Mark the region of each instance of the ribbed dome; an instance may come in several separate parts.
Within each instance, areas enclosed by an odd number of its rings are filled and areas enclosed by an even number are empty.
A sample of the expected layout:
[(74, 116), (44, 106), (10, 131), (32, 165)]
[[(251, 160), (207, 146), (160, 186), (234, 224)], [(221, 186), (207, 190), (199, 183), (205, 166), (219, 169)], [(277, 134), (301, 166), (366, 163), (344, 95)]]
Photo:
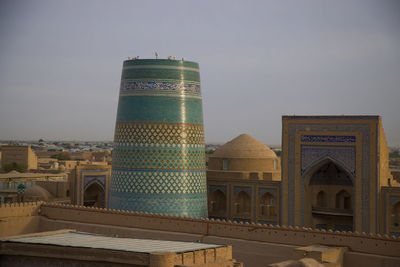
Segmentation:
[(52, 198), (52, 195), (45, 189), (37, 185), (30, 187), (29, 188), (25, 190), (24, 197), (27, 199), (39, 198), (41, 200), (47, 200), (50, 198)]
[(276, 154), (267, 146), (249, 135), (245, 134), (241, 134), (241, 135), (228, 142), (217, 149), (210, 157), (227, 158), (277, 158)]

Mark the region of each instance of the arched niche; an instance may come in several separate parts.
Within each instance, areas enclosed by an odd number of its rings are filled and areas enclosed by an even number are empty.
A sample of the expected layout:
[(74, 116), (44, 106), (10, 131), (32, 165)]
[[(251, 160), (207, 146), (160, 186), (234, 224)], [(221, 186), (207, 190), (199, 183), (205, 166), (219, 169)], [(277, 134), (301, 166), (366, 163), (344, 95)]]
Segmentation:
[(86, 206), (100, 207), (104, 207), (104, 190), (102, 186), (97, 182), (93, 182), (87, 186), (84, 192), (83, 205)]
[(397, 201), (391, 208), (391, 215), (390, 213), (391, 219), (390, 225), (391, 231), (389, 232), (400, 232), (400, 201)]
[(316, 203), (316, 207), (320, 207), (323, 208), (327, 206), (327, 194), (322, 190), (317, 194)]
[(311, 177), (309, 181), (309, 185), (324, 185), (328, 186), (331, 185), (352, 186), (353, 184), (350, 174), (344, 169), (336, 163), (332, 161), (328, 161), (315, 170)]
[(355, 182), (355, 176), (354, 178), (352, 174), (351, 176), (351, 171), (344, 165), (341, 162), (330, 157), (325, 157), (318, 160), (312, 164), (307, 167), (304, 171), (302, 175), (303, 178), (307, 180), (306, 183), (307, 184), (309, 183), (312, 176), (317, 173), (318, 170), (327, 165), (333, 163), (337, 168), (346, 173), (351, 181), (352, 184), (356, 183)]
[(211, 216), (220, 217), (226, 217), (226, 195), (219, 189), (217, 189), (213, 191), (210, 196), (210, 204), (209, 208), (210, 214)]
[(276, 216), (276, 199), (274, 195), (268, 192), (265, 192), (259, 199), (259, 213), (261, 217), (269, 217)]
[(350, 194), (345, 190), (340, 190), (336, 195), (335, 201), (336, 203), (336, 209), (342, 209), (351, 210), (352, 208), (352, 199)]
[(236, 195), (234, 201), (234, 212), (235, 216), (242, 217), (248, 217), (250, 216), (251, 206), (251, 199), (248, 193), (244, 191), (239, 191)]
[(353, 181), (354, 177), (338, 162), (330, 159), (324, 159), (319, 164), (315, 164), (313, 169), (308, 170), (304, 177), (304, 225), (308, 227), (316, 227), (319, 225), (326, 225), (328, 229), (353, 229), (353, 202), (355, 189), (353, 185)]

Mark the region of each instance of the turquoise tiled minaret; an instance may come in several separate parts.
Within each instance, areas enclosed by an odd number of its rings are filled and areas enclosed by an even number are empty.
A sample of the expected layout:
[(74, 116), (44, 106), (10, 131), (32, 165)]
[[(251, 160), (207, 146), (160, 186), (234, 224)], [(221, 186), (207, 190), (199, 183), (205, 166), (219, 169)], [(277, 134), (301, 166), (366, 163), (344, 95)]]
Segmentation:
[(196, 217), (207, 217), (207, 207), (204, 138), (202, 104), (198, 63), (180, 60), (146, 59), (141, 60), (137, 59), (124, 61), (122, 73), (118, 109), (116, 123), (112, 161), (112, 171), (109, 207), (115, 209), (138, 211)]

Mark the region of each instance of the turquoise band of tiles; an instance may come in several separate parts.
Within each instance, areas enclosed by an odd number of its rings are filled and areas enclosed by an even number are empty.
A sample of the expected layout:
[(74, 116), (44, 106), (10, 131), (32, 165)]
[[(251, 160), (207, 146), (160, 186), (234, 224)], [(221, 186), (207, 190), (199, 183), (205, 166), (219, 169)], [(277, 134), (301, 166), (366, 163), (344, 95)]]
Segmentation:
[(188, 217), (200, 218), (208, 216), (207, 206), (203, 203), (207, 201), (207, 194), (135, 194), (116, 192), (111, 192), (110, 197), (112, 200), (112, 204), (110, 208), (125, 210), (132, 210), (142, 212), (148, 212), (152, 213), (176, 215)]
[(129, 79), (132, 77), (139, 77), (142, 79), (168, 79), (181, 80), (181, 77), (185, 77), (185, 80), (189, 80), (199, 82), (200, 80), (199, 72), (193, 71), (192, 70), (166, 69), (162, 68), (162, 69), (149, 68), (147, 69), (123, 69), (122, 80)]
[(201, 217), (207, 217), (207, 202), (204, 141), (203, 118), (199, 70), (198, 63), (180, 60), (165, 60), (146, 59), (124, 61), (120, 89), (120, 93), (115, 131), (111, 182), (109, 200), (109, 207), (115, 209), (128, 210), (184, 216)]
[(143, 122), (159, 122), (180, 123), (203, 124), (202, 103), (201, 99), (179, 97), (159, 96), (125, 96), (119, 98), (117, 122), (128, 122), (132, 121)]
[(152, 66), (171, 66), (184, 67), (188, 67), (192, 68), (199, 69), (199, 64), (196, 62), (180, 60), (159, 59), (141, 59), (139, 60), (128, 60), (124, 61), (123, 65), (124, 69), (125, 67), (134, 66), (141, 66), (145, 65)]

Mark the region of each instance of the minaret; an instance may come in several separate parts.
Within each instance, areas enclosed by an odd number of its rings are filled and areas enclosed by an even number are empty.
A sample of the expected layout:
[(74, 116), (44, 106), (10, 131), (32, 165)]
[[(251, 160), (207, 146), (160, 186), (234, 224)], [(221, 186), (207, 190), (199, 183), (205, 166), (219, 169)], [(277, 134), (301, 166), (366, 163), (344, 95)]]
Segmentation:
[(112, 158), (112, 171), (109, 207), (115, 209), (138, 211), (196, 217), (207, 217), (207, 206), (204, 139), (202, 104), (199, 69), (198, 63), (188, 61), (167, 59), (134, 59), (124, 61), (122, 73)]

